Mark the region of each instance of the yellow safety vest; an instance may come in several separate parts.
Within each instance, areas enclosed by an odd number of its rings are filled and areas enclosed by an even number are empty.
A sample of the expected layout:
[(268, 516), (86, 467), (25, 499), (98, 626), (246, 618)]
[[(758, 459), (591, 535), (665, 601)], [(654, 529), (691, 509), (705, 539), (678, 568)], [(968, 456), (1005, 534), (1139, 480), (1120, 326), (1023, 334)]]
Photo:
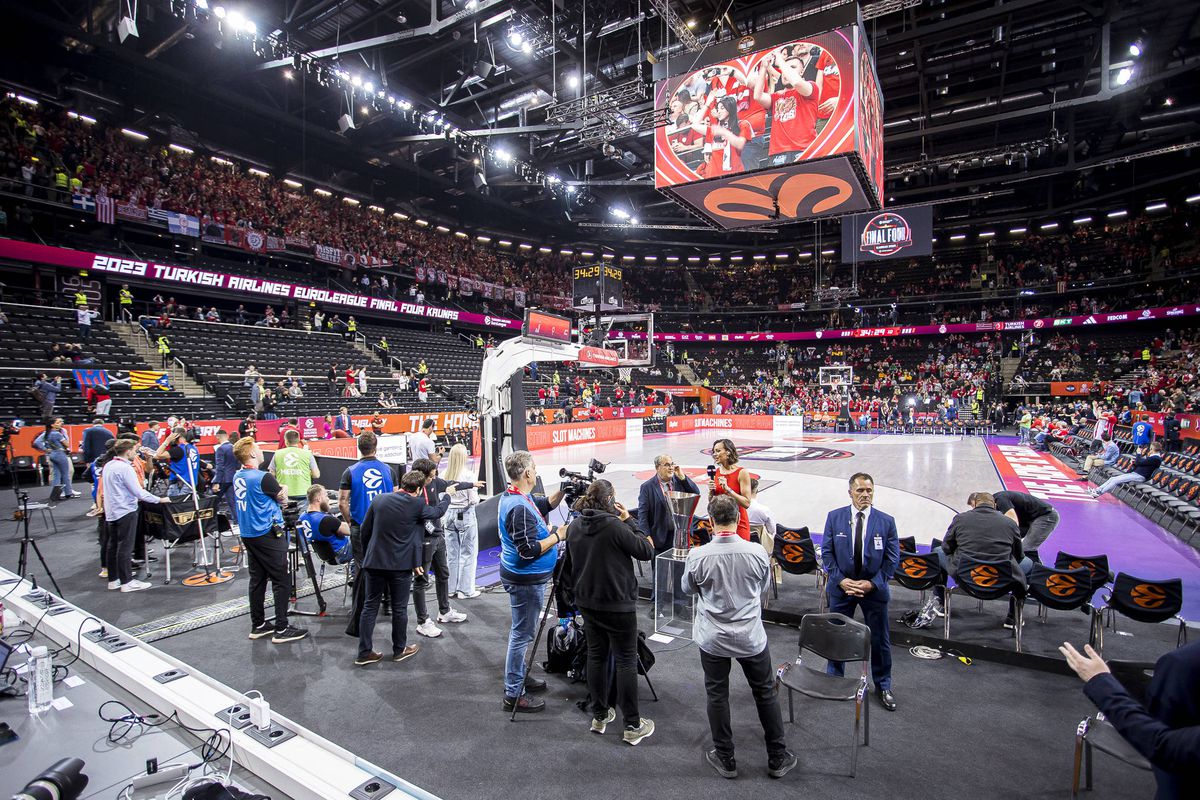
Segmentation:
[(74, 299), (75, 305), (80, 306), (86, 306), (88, 303), (87, 296), (81, 291), (76, 291), (74, 294)]
[(390, 348), (385, 337), (379, 341), (378, 345), (380, 349), (387, 350)]
[(171, 351), (166, 337), (159, 337), (158, 342), (158, 350), (159, 354), (166, 355), (170, 353)]
[(348, 331), (354, 333), (357, 329), (357, 322), (351, 321), (348, 325)]
[(67, 174), (61, 170), (55, 172), (55, 184), (57, 189), (66, 189), (69, 183)]
[(82, 180), (77, 177), (72, 176), (69, 181), (71, 190), (73, 193), (77, 193), (82, 190), (83, 184)]
[(132, 305), (133, 297), (131, 291), (123, 289), (119, 293), (119, 301), (122, 306)]

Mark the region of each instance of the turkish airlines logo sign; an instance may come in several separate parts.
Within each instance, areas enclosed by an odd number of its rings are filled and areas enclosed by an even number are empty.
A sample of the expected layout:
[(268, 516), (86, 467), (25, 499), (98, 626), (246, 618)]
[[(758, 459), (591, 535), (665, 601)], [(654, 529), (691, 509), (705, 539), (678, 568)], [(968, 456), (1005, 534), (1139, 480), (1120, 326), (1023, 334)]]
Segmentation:
[(865, 225), (860, 238), (860, 250), (879, 257), (890, 256), (912, 246), (912, 230), (907, 220), (900, 214), (893, 212), (885, 212), (874, 217)]

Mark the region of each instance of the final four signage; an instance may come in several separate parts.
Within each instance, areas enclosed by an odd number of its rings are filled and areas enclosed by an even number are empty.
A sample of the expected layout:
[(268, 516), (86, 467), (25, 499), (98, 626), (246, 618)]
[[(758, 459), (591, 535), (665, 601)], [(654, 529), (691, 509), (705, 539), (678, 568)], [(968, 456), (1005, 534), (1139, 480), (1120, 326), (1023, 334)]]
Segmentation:
[(915, 206), (870, 214), (853, 215), (842, 218), (842, 262), (867, 261), (930, 255), (932, 250), (932, 206)]

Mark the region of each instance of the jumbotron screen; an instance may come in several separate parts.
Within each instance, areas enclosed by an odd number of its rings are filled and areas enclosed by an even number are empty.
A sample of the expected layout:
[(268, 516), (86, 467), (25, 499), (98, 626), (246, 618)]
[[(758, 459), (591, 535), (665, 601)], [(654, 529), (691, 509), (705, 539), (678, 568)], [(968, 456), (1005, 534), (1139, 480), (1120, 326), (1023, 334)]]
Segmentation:
[(845, 27), (717, 63), (658, 83), (655, 102), (668, 110), (668, 125), (656, 129), (655, 188), (659, 188), (820, 158), (856, 149), (854, 29)]
[(561, 343), (570, 343), (572, 338), (572, 323), (571, 318), (529, 308), (526, 313), (522, 332), (524, 336), (532, 338)]

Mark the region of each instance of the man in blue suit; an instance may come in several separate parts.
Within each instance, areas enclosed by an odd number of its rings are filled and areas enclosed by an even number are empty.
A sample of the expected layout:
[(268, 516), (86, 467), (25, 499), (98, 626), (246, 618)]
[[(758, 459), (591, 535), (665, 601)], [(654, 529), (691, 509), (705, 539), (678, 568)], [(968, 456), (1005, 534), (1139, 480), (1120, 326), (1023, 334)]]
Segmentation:
[[(873, 508), (873, 478), (865, 473), (857, 473), (849, 479), (849, 495), (853, 504), (831, 511), (827, 516), (821, 548), (823, 565), (828, 575), (827, 591), (831, 611), (852, 617), (855, 609), (859, 607), (871, 634), (872, 675), (877, 697), (886, 710), (894, 711), (896, 707), (891, 688), (891, 658), (888, 622), (889, 582), (897, 566), (899, 558), (898, 534), (894, 517)], [(830, 674), (842, 674), (842, 663), (830, 663)]]
[(655, 457), (654, 463), (656, 475), (642, 484), (639, 491), (638, 510), (638, 521), (642, 532), (653, 539), (655, 556), (672, 548), (675, 525), (667, 495), (671, 491), (700, 494), (697, 484), (682, 471), (669, 455), (663, 454)]
[[(214, 450), (214, 475), (211, 489), (216, 493), (218, 509), (229, 491), (235, 474), (239, 468), (228, 433), (223, 429), (216, 432), (217, 443)], [(232, 494), (230, 497), (231, 522), (237, 519), (237, 513)]]

